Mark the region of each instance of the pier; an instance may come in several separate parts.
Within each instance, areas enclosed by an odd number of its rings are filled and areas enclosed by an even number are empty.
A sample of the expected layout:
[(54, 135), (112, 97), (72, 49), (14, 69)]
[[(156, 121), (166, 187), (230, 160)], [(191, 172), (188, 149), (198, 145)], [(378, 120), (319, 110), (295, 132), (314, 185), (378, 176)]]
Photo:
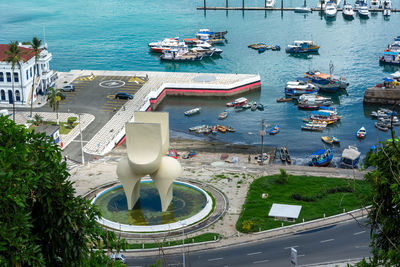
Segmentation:
[(365, 104), (377, 104), (388, 105), (392, 105), (400, 103), (400, 85), (396, 85), (398, 86), (392, 86), (388, 88), (386, 87), (371, 87), (366, 90), (364, 94), (364, 100), (363, 100)]

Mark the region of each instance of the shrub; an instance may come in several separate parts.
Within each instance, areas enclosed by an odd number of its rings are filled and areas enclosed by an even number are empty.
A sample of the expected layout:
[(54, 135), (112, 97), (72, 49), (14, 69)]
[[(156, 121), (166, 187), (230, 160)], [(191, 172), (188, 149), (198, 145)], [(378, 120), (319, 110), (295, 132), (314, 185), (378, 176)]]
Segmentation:
[(337, 186), (339, 187), (334, 187), (327, 190), (327, 193), (331, 194), (341, 192), (346, 192), (351, 193), (355, 191), (349, 186)]
[(67, 121), (69, 125), (70, 124), (72, 127), (73, 123), (75, 123), (77, 121), (77, 117), (68, 117)]
[(285, 170), (284, 169), (280, 169), (280, 174), (277, 179), (276, 182), (276, 183), (281, 184), (285, 184), (289, 181), (289, 177)]

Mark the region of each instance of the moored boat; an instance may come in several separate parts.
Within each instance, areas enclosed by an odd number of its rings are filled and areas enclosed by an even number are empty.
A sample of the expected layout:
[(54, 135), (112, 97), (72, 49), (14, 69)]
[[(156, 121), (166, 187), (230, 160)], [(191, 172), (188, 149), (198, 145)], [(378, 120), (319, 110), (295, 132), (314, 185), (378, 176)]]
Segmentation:
[(284, 149), (284, 147), (281, 147), (280, 150), (280, 158), (282, 162), (286, 162), (286, 156), (287, 158), (286, 151)]
[(184, 112), (184, 115), (188, 116), (192, 116), (192, 115), (200, 113), (201, 109), (202, 108), (197, 107), (199, 108), (195, 108)]
[(226, 133), (227, 130), (225, 126), (219, 125), (217, 125), (218, 132), (219, 131), (222, 133)]
[(283, 97), (285, 98), (280, 98), (276, 99), (276, 102), (280, 103), (281, 102), (289, 102), (293, 101), (293, 98), (289, 97), (290, 98), (287, 98)]
[(268, 8), (273, 8), (275, 4), (275, 0), (266, 0), (265, 3), (265, 7)]
[(389, 128), (391, 126), (382, 122), (375, 122), (375, 126), (378, 130), (386, 132)]
[(211, 130), (212, 134), (215, 134), (213, 135), (217, 134), (218, 130), (217, 126), (215, 125), (211, 127), (213, 128)]
[(226, 130), (229, 132), (235, 132), (236, 130), (232, 127), (228, 126), (227, 128), (226, 126)]
[(358, 10), (358, 15), (359, 13), (360, 18), (367, 19), (369, 18), (369, 9), (367, 5), (366, 4), (361, 6), (360, 6)]
[(293, 41), (295, 42), (291, 45), (287, 45), (289, 46), (285, 49), (286, 53), (308, 53), (312, 52), (317, 53), (320, 47), (321, 46), (316, 45), (313, 41), (309, 41), (308, 40), (304, 41)]
[(338, 137), (334, 136), (330, 137), (332, 138), (333, 143), (339, 144), (340, 143), (340, 139)]
[(286, 146), (285, 147), (284, 145), (283, 150), (286, 156), (286, 162), (289, 164), (291, 164), (292, 160), (291, 162), (291, 157), (289, 152)]
[(223, 120), (223, 119), (227, 118), (228, 114), (228, 113), (229, 112), (225, 111), (221, 113), (220, 114), (218, 117), (219, 120)]
[(325, 126), (321, 125), (306, 124), (306, 125), (301, 126), (302, 131), (303, 130), (310, 131), (322, 131), (326, 128), (326, 124)]
[(244, 97), (239, 97), (241, 98), (236, 99), (232, 102), (230, 102), (226, 103), (226, 106), (231, 107), (238, 107), (246, 105), (248, 103), (248, 99)]
[(206, 127), (206, 125), (201, 125), (197, 126), (191, 127), (190, 126), (189, 131), (196, 131), (202, 128)]
[(331, 1), (329, 1), (326, 5), (324, 11), (325, 15), (327, 18), (331, 18), (336, 17), (337, 11), (337, 7), (335, 2)]
[(264, 109), (264, 105), (260, 103), (257, 105), (257, 109), (261, 111), (265, 110)]
[(343, 8), (343, 10), (342, 14), (344, 18), (350, 20), (354, 19), (354, 11), (352, 5), (348, 4), (345, 4)]
[(312, 158), (310, 162), (309, 163), (310, 166), (323, 167), (328, 166), (331, 162), (333, 158), (334, 154), (331, 148), (327, 149), (321, 149), (317, 151), (312, 154)]
[(280, 125), (278, 124), (274, 126), (269, 130), (269, 134), (272, 135), (277, 135), (275, 134), (279, 133), (280, 129)]
[(253, 102), (250, 109), (252, 110), (250, 111), (256, 111), (257, 110), (257, 106), (258, 106), (256, 102)]
[(356, 134), (357, 138), (362, 139), (366, 137), (367, 132), (365, 128), (366, 127), (361, 127), (357, 132)]
[(341, 161), (340, 166), (343, 168), (357, 168), (361, 154), (355, 146), (348, 146), (348, 148), (344, 149), (342, 153)]
[(163, 51), (161, 56), (160, 57), (161, 60), (174, 61), (196, 61), (201, 60), (203, 59), (203, 55), (199, 53), (186, 52), (181, 50), (182, 49), (172, 49), (170, 50), (165, 50)]
[(309, 71), (303, 74), (316, 86), (322, 91), (333, 93), (337, 92), (340, 89), (346, 89), (349, 85), (349, 84), (344, 77), (337, 77), (333, 75), (329, 74), (322, 73), (318, 71)]
[(322, 136), (321, 138), (323, 142), (331, 145), (332, 143), (333, 145), (333, 139), (331, 137), (327, 136)]
[(295, 7), (294, 10), (295, 13), (311, 13), (312, 11), (312, 9), (308, 7), (304, 6), (302, 7)]

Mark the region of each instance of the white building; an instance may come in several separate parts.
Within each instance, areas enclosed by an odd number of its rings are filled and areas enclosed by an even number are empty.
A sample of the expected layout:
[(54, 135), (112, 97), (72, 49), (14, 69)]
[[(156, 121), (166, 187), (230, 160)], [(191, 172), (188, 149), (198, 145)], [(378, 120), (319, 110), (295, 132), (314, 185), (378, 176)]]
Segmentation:
[(15, 66), (14, 74), (12, 72), (12, 67), (11, 63), (6, 62), (7, 54), (4, 52), (9, 50), (9, 44), (0, 44), (0, 104), (12, 104), (13, 99), (12, 80), (14, 80), (15, 104), (26, 105), (30, 105), (34, 72), (36, 70), (35, 81), (35, 87), (33, 97), (33, 101), (35, 102), (37, 98), (37, 94), (46, 93), (48, 88), (52, 85), (57, 77), (56, 73), (50, 69), (49, 63), (52, 58), (52, 54), (47, 51), (46, 44), (41, 50), (37, 65), (35, 68), (35, 51), (29, 46), (20, 44), (19, 46), (21, 54), (20, 69), (18, 65)]

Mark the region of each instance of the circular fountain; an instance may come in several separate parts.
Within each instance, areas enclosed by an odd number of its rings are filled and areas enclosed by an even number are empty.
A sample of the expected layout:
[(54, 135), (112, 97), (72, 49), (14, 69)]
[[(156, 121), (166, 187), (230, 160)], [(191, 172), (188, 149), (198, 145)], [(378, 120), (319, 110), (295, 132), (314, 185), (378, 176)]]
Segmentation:
[(101, 211), (103, 217), (98, 219), (98, 222), (106, 227), (126, 232), (151, 232), (168, 231), (180, 228), (184, 225), (191, 225), (204, 219), (211, 213), (213, 206), (213, 201), (209, 194), (200, 188), (191, 184), (183, 182), (174, 182), (173, 187), (173, 198), (166, 212), (161, 212), (161, 202), (156, 188), (151, 180), (142, 180), (140, 188), (140, 198), (132, 210), (128, 210), (126, 197), (122, 185), (113, 186), (97, 194), (92, 201)]

